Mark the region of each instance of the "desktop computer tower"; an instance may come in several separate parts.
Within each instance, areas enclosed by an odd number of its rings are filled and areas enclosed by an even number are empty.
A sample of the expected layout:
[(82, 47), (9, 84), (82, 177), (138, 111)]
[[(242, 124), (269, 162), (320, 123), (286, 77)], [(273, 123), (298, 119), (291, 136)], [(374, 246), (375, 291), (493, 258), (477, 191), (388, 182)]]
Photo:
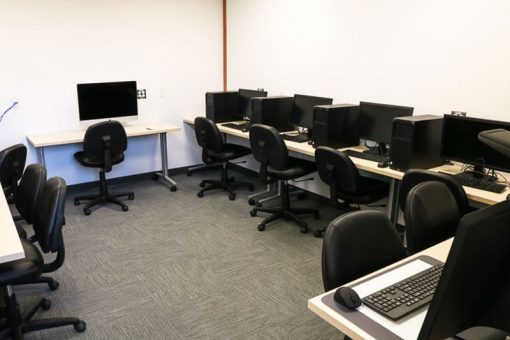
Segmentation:
[(228, 122), (233, 121), (238, 121), (243, 119), (239, 112), (239, 95), (238, 91), (224, 91), (220, 92), (206, 92), (206, 117), (210, 119), (216, 123)]
[(405, 171), (411, 168), (426, 169), (442, 165), (445, 162), (441, 160), (440, 154), (442, 134), (443, 118), (439, 116), (431, 115), (420, 115), (414, 116), (396, 118), (393, 123), (393, 127), (390, 152), (390, 167), (396, 170)]
[(359, 109), (359, 105), (349, 104), (337, 104), (333, 105), (325, 105), (315, 106), (313, 113), (313, 122), (312, 137), (314, 147), (322, 146), (326, 146), (334, 148), (339, 148), (359, 145), (358, 125)]
[(280, 132), (294, 130), (294, 127), (290, 123), (292, 109), (294, 98), (290, 97), (278, 96), (280, 97), (256, 97), (252, 99), (252, 115), (250, 119), (251, 124), (262, 124), (271, 126), (275, 128)]

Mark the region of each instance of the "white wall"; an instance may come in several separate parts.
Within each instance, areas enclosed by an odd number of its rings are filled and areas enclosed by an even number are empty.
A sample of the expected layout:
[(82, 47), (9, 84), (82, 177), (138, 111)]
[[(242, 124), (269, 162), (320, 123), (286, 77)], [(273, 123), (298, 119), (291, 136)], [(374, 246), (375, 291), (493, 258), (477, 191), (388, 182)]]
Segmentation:
[[(1, 47), (0, 80), (0, 113), (16, 99), (20, 104), (6, 115), (0, 126), (0, 148), (19, 142), (28, 144), (25, 138), (27, 134), (79, 129), (76, 83), (136, 80), (139, 88), (147, 88), (147, 99), (139, 101), (139, 121), (165, 121), (182, 127), (182, 117), (205, 112), (204, 93), (208, 90), (222, 88), (222, 11), (221, 0), (151, 0), (145, 1), (123, 0), (100, 0), (78, 1), (54, 0), (26, 0), (22, 1), (3, 1), (0, 7), (0, 43)], [(160, 169), (159, 138), (155, 136), (130, 139), (125, 162), (116, 166), (109, 177), (117, 177)], [(80, 149), (80, 145), (47, 148), (46, 162), (50, 176), (61, 175), (70, 184), (97, 180), (97, 170), (83, 168), (74, 161), (72, 154)], [(173, 168), (200, 163), (199, 153), (188, 130), (168, 135), (169, 168)], [(37, 161), (35, 150), (30, 146), (28, 163)]]

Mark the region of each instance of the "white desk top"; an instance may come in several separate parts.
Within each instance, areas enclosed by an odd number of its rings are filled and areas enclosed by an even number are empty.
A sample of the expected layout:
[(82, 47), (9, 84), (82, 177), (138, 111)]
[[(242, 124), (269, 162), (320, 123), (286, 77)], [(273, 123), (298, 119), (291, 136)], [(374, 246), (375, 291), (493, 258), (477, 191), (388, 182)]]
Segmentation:
[(25, 257), (23, 247), (20, 240), (9, 208), (4, 194), (2, 192), (0, 195), (0, 243), (0, 263), (21, 259)]
[[(308, 300), (308, 308), (339, 330), (343, 333), (354, 339), (375, 339), (362, 329), (333, 310), (322, 302), (322, 298), (332, 292), (330, 291), (315, 297)], [(361, 278), (348, 284), (349, 286), (396, 266), (413, 258), (423, 255), (427, 255), (442, 261), (445, 262), (454, 238), (452, 238), (445, 241), (414, 255)]]
[[(49, 133), (30, 135), (27, 136), (27, 140), (35, 147), (41, 147), (84, 142), (83, 140), (86, 128), (78, 130)], [(156, 122), (154, 123), (142, 123), (125, 127), (125, 130), (128, 137), (158, 134), (162, 133), (179, 131), (181, 128), (167, 123)]]

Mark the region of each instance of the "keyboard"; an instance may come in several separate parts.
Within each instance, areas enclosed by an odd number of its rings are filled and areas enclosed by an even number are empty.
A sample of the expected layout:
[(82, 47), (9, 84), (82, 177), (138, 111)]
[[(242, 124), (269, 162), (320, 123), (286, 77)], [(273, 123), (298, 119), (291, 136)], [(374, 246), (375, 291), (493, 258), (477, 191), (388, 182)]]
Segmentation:
[(222, 123), (222, 126), (234, 129), (241, 131), (249, 129), (250, 125), (250, 123), (249, 122), (237, 123), (233, 123), (229, 122), (231, 123)]
[(397, 320), (430, 303), (445, 264), (439, 264), (413, 275), (408, 278), (365, 297), (362, 300), (364, 304), (381, 314), (393, 320)]
[(485, 180), (481, 178), (474, 178), (471, 174), (462, 172), (452, 175), (458, 180), (461, 185), (470, 187), (496, 193), (501, 193), (505, 190), (507, 186), (503, 184), (492, 181)]
[(348, 156), (353, 157), (359, 158), (363, 159), (377, 162), (381, 162), (384, 161), (389, 162), (389, 157), (376, 154), (375, 154), (360, 152), (348, 149), (344, 151)]
[(282, 134), (282, 136), (284, 140), (296, 142), (301, 143), (310, 141), (308, 135), (304, 134), (291, 135), (287, 134)]

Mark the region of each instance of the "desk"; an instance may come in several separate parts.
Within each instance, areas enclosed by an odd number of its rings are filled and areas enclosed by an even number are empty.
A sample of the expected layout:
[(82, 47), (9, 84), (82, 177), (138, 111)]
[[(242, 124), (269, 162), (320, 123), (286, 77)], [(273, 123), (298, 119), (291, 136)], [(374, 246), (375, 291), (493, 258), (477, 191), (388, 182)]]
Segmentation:
[[(167, 146), (166, 133), (180, 131), (179, 127), (164, 123), (159, 122), (157, 123), (145, 123), (124, 127), (128, 138), (133, 137), (159, 134), (160, 139), (161, 159), (162, 169), (161, 173), (156, 173), (157, 179), (174, 191), (176, 190), (176, 182), (171, 179), (168, 175), (168, 169)], [(45, 166), (44, 148), (50, 146), (64, 145), (76, 143), (82, 143), (86, 129), (67, 131), (32, 135), (28, 135), (27, 139), (31, 145), (35, 147), (38, 153), (40, 162)]]
[[(357, 325), (343, 317), (322, 302), (322, 298), (326, 295), (331, 293), (331, 291), (315, 297), (308, 300), (308, 308), (339, 330), (343, 333), (354, 339), (374, 339), (374, 337), (370, 335)], [(347, 285), (351, 285), (374, 276), (379, 273), (397, 266), (402, 263), (407, 262), (412, 259), (422, 255), (428, 255), (441, 261), (445, 262), (454, 238), (451, 238), (412, 256), (404, 259), (396, 263), (381, 269), (375, 272), (351, 282)]]
[(4, 194), (2, 192), (0, 199), (0, 263), (21, 259), (25, 257), (23, 247), (20, 240), (8, 205)]

